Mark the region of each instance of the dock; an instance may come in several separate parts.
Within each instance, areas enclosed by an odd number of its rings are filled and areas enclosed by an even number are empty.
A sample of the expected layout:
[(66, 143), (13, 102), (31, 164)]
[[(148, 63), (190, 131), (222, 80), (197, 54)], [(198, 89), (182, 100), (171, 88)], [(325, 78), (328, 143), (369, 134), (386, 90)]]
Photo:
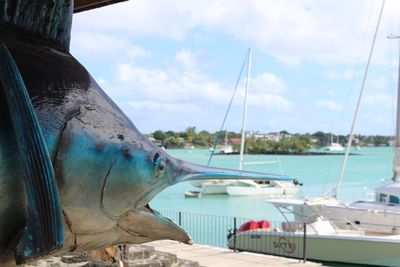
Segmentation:
[(30, 264), (25, 264), (24, 267), (85, 267), (89, 266), (94, 267), (103, 267), (107, 266), (120, 267), (223, 267), (240, 267), (244, 266), (249, 267), (256, 267), (271, 266), (275, 267), (282, 266), (292, 266), (307, 267), (322, 266), (321, 264), (312, 262), (305, 263), (301, 260), (261, 254), (246, 252), (237, 252), (227, 249), (197, 244), (191, 245), (187, 245), (174, 241), (156, 241), (140, 245), (127, 245), (121, 250), (117, 247), (111, 247), (107, 249), (90, 252), (74, 252), (56, 257), (49, 257)]
[(301, 260), (261, 254), (246, 252), (234, 252), (233, 250), (197, 244), (187, 245), (174, 241), (153, 241), (155, 242), (146, 243), (147, 246), (152, 246), (155, 250), (176, 255), (178, 258), (191, 261), (198, 262), (200, 266), (215, 267), (224, 267), (228, 266), (233, 267), (249, 266), (253, 267), (272, 266), (276, 267), (281, 266), (292, 266), (307, 267), (322, 266), (321, 264), (308, 261), (305, 263)]

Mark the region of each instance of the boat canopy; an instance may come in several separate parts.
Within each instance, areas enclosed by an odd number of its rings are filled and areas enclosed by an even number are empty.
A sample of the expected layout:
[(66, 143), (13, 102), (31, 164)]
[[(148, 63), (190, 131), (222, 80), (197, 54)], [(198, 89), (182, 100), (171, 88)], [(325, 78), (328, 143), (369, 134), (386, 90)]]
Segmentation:
[(375, 191), (376, 194), (385, 194), (389, 195), (400, 196), (400, 182), (390, 182), (390, 183), (382, 185), (382, 186), (376, 188)]
[(286, 207), (296, 206), (300, 206), (305, 204), (305, 201), (300, 199), (270, 199), (266, 201), (277, 207), (288, 208)]
[(337, 199), (321, 196), (321, 197), (310, 199), (270, 199), (266, 201), (277, 207), (282, 207), (286, 208), (291, 206), (293, 207), (298, 206), (302, 206), (306, 205), (307, 206), (328, 205), (336, 204), (340, 203)]

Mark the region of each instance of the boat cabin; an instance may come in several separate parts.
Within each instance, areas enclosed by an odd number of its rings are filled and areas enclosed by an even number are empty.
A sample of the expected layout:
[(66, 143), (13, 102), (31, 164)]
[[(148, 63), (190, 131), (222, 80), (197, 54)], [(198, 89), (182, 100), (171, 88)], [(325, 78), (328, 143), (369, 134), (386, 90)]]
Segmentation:
[(375, 189), (376, 201), (377, 202), (388, 205), (400, 205), (400, 182), (391, 182), (389, 183), (381, 186)]

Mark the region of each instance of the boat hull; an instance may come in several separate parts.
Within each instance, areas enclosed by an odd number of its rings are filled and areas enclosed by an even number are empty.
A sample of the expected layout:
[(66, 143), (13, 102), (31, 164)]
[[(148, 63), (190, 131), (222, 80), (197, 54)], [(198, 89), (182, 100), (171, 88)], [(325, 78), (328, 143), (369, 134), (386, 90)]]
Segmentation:
[(224, 184), (216, 184), (206, 183), (208, 184), (203, 184), (201, 187), (201, 192), (203, 195), (218, 194), (227, 194), (227, 189), (226, 191), (227, 186)]
[(230, 186), (227, 186), (226, 189), (227, 193), (231, 196), (257, 195), (262, 195), (270, 197), (275, 197), (292, 196), (297, 195), (299, 191), (298, 187), (292, 186), (294, 187), (283, 187), (267, 186), (269, 185), (263, 186), (247, 186), (234, 185)]
[(334, 221), (339, 228), (345, 228), (348, 221), (360, 228), (367, 231), (374, 231), (378, 232), (391, 233), (400, 231), (400, 208), (397, 206), (393, 206), (374, 204), (370, 204), (367, 202), (360, 202), (358, 203), (353, 203), (349, 205), (327, 205), (322, 207), (321, 211), (323, 215)]
[[(400, 260), (400, 255), (399, 251), (400, 245), (400, 235), (396, 238), (385, 238), (360, 236), (356, 237), (352, 236), (324, 235), (310, 234), (306, 238), (306, 259), (321, 261), (367, 265), (388, 266), (399, 266)], [(247, 232), (238, 233), (236, 237), (236, 249), (243, 251), (248, 251), (294, 258), (302, 258), (304, 249), (303, 240), (304, 242), (303, 233), (293, 233), (265, 231), (245, 231)], [(233, 236), (228, 240), (229, 249), (234, 247), (234, 239)]]

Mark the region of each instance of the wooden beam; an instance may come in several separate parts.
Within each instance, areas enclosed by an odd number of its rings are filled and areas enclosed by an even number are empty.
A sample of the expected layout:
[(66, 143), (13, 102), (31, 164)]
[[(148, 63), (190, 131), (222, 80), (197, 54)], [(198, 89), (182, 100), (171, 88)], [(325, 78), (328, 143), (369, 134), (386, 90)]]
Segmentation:
[(114, 4), (119, 2), (128, 1), (126, 0), (74, 0), (74, 13), (76, 13), (89, 10), (96, 8), (102, 7), (107, 5)]

